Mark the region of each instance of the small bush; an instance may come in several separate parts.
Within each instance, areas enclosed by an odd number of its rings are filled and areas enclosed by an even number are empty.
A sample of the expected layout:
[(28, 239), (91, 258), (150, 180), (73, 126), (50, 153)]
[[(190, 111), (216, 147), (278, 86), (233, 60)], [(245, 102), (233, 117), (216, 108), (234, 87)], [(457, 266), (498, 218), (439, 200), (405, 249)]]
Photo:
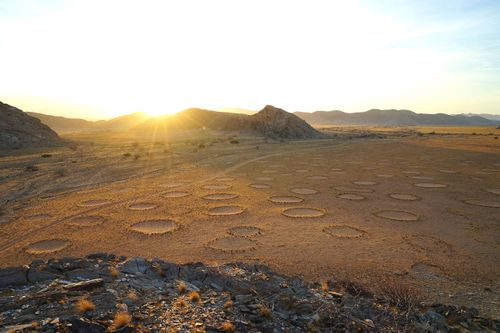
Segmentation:
[(187, 306), (187, 304), (185, 300), (184, 299), (180, 299), (175, 303), (175, 307), (179, 308), (183, 308)]
[(200, 149), (202, 149), (206, 147), (204, 144), (199, 144), (198, 147)]
[(194, 291), (192, 291), (189, 295), (189, 299), (191, 302), (198, 303), (200, 300), (200, 296), (198, 292)]
[(25, 170), (28, 171), (32, 172), (37, 171), (40, 169), (36, 166), (31, 164), (27, 166), (26, 166)]
[(259, 308), (259, 314), (261, 317), (270, 318), (271, 316), (271, 311), (267, 306), (263, 305), (262, 304)]
[(224, 305), (224, 309), (229, 309), (233, 307), (234, 306), (234, 302), (231, 300), (227, 300), (229, 301), (226, 301)]
[(136, 160), (140, 159), (141, 156), (139, 154), (135, 154), (137, 155), (134, 155), (134, 160)]
[(50, 154), (42, 154), (41, 157), (44, 158), (49, 158), (53, 156)]
[(181, 281), (177, 284), (177, 287), (179, 294), (182, 294), (186, 292), (187, 287), (185, 283)]
[(227, 321), (225, 322), (224, 322), (220, 329), (220, 331), (230, 333), (234, 332), (235, 328), (235, 327), (231, 322)]
[(59, 168), (55, 170), (55, 175), (58, 177), (62, 177), (67, 176), (67, 170), (64, 168)]
[(124, 157), (126, 158), (131, 156), (131, 154), (129, 153), (124, 153), (123, 156)]
[(375, 288), (375, 292), (377, 296), (388, 302), (393, 305), (405, 309), (410, 309), (416, 307), (422, 300), (421, 294), (414, 288), (407, 284), (392, 278), (381, 278)]
[(239, 141), (237, 140), (231, 140), (230, 143), (233, 144), (239, 144)]
[(110, 328), (111, 331), (115, 331), (125, 327), (129, 325), (131, 321), (131, 316), (127, 313), (129, 312), (120, 312), (115, 315), (113, 322)]
[(116, 279), (118, 277), (120, 273), (119, 273), (118, 269), (114, 268), (116, 267), (111, 267), (110, 269), (110, 273), (111, 277)]
[(80, 314), (84, 314), (87, 312), (94, 311), (95, 309), (95, 304), (89, 300), (85, 299), (81, 299), (76, 303), (75, 307), (75, 311)]

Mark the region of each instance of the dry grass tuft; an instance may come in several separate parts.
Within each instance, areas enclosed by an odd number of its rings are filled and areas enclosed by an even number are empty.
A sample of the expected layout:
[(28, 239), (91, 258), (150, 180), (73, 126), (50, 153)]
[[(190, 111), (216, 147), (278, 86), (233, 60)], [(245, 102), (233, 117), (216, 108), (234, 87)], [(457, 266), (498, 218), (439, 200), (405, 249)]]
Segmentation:
[(228, 309), (233, 308), (234, 304), (235, 303), (231, 300), (227, 300), (229, 301), (226, 301), (224, 305), (224, 309)]
[(119, 273), (118, 269), (114, 268), (116, 267), (111, 267), (110, 269), (110, 273), (111, 277), (116, 279), (118, 277), (120, 273)]
[(422, 301), (422, 296), (419, 291), (410, 285), (401, 281), (397, 280), (393, 278), (386, 277), (379, 280), (378, 284), (375, 287), (375, 292), (379, 298), (381, 298), (386, 301), (395, 306), (405, 309), (410, 309), (418, 306)]
[(261, 317), (270, 318), (271, 316), (271, 311), (267, 306), (263, 305), (261, 305), (259, 309), (259, 314)]
[(112, 325), (109, 328), (110, 331), (115, 331), (127, 326), (131, 323), (131, 317), (128, 312), (120, 312), (115, 315)]
[(186, 292), (187, 287), (185, 283), (181, 281), (177, 284), (177, 287), (179, 294), (182, 294)]
[(132, 301), (136, 301), (138, 298), (138, 296), (136, 292), (135, 291), (131, 291), (127, 294), (127, 298)]
[(91, 301), (87, 299), (81, 299), (76, 303), (75, 307), (75, 311), (80, 314), (83, 314), (90, 311), (94, 311), (96, 307), (95, 308), (95, 304)]
[(176, 303), (175, 302), (175, 307), (178, 308), (183, 308), (187, 306), (187, 304), (185, 300), (183, 299), (178, 299)]
[(194, 291), (192, 291), (189, 295), (189, 297), (188, 295), (190, 301), (193, 302), (197, 303), (200, 302), (200, 296), (198, 292)]
[(324, 291), (322, 292), (328, 293), (330, 289), (328, 283), (328, 281), (324, 281), (326, 280), (322, 281), (321, 282), (321, 289)]
[(225, 332), (231, 333), (234, 332), (235, 328), (235, 327), (231, 322), (227, 321), (225, 322), (224, 322), (220, 329), (220, 331)]

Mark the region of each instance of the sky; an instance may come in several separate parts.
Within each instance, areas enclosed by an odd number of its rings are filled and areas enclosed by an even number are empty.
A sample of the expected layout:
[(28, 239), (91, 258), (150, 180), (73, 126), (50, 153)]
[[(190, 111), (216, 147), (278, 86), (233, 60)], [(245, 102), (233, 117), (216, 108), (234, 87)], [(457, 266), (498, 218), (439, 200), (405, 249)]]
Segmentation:
[(407, 1), (327, 0), (323, 1), (265, 0), (242, 1), (232, 0), (135, 1), (119, 0), (0, 0), (0, 100), (27, 111), (90, 119), (103, 119), (138, 111), (154, 114), (173, 113), (189, 107), (215, 109), (230, 107), (258, 110), (268, 103), (289, 111), (339, 110), (357, 112), (375, 108), (409, 109), (421, 113), (485, 113), (500, 114), (500, 0), (421, 0)]

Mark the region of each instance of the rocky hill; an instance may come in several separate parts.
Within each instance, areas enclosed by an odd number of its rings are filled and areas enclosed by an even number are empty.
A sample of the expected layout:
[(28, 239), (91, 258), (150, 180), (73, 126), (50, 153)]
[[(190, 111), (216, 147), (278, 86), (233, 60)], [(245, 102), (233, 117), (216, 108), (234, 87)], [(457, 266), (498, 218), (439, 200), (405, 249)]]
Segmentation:
[(63, 144), (62, 140), (59, 137), (51, 128), (44, 124), (38, 119), (30, 116), (21, 110), (7, 104), (0, 102), (0, 149), (17, 149), (50, 146), (54, 146)]
[(301, 139), (314, 138), (319, 138), (323, 135), (313, 128), (303, 120), (292, 114), (281, 109), (268, 105), (256, 114), (252, 115), (239, 114), (213, 111), (195, 108), (185, 110), (176, 114), (157, 117), (151, 119), (133, 128), (133, 131), (140, 133), (160, 133), (185, 130), (207, 130), (229, 132), (263, 136), (273, 138)]
[(407, 110), (385, 110), (373, 109), (365, 112), (351, 113), (347, 113), (340, 111), (318, 111), (310, 113), (304, 112), (295, 112), (295, 115), (314, 125), (356, 125), (379, 126), (405, 126), (448, 125), (462, 126), (477, 125), (498, 125), (498, 122), (478, 116), (474, 116), (439, 114), (420, 114)]
[(500, 322), (481, 317), (477, 310), (439, 304), (424, 306), (411, 289), (389, 285), (377, 292), (352, 282), (326, 281), (322, 284), (306, 282), (299, 278), (279, 275), (264, 265), (237, 263), (209, 267), (199, 263), (177, 264), (157, 259), (127, 258), (105, 253), (95, 253), (84, 258), (36, 259), (28, 266), (0, 269), (0, 316), (3, 328), (0, 332), (73, 332), (77, 333), (124, 332), (390, 332), (498, 332)]

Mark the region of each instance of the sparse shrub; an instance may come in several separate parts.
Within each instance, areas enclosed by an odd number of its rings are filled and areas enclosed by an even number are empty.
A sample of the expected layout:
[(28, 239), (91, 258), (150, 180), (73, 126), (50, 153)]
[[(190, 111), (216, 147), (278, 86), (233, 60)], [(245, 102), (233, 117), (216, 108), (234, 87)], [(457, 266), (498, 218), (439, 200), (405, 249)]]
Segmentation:
[(224, 309), (230, 309), (234, 306), (234, 302), (230, 299), (229, 300), (225, 302), (224, 307)]
[(430, 135), (435, 135), (436, 133), (437, 132), (433, 131), (428, 134)]
[(322, 281), (321, 282), (321, 289), (324, 291), (322, 292), (328, 293), (330, 289), (328, 283), (328, 281), (324, 281), (326, 280)]
[(393, 278), (384, 278), (379, 280), (378, 284), (375, 287), (375, 292), (379, 297), (393, 305), (405, 309), (410, 309), (416, 307), (422, 300), (421, 294), (414, 288), (407, 284)]
[(259, 310), (259, 314), (261, 317), (270, 318), (271, 316), (271, 311), (268, 307), (264, 305), (260, 305)]
[(49, 158), (53, 156), (50, 154), (42, 154), (41, 157), (44, 158)]
[(239, 141), (237, 140), (231, 140), (230, 143), (233, 144), (239, 144)]
[(474, 135), (474, 136), (478, 134), (475, 132), (473, 132), (472, 135)]
[(198, 148), (201, 149), (205, 148), (205, 145), (202, 143), (198, 145)]
[(497, 140), (498, 138), (498, 136), (495, 136), (494, 139)]
[(186, 292), (187, 287), (185, 283), (181, 281), (177, 284), (177, 287), (179, 294), (182, 294)]
[(224, 322), (220, 329), (220, 331), (230, 333), (234, 332), (235, 328), (235, 327), (231, 322), (227, 321), (225, 322)]
[(137, 293), (135, 291), (131, 291), (127, 294), (127, 298), (130, 300), (135, 302), (138, 298)]
[(257, 151), (258, 150), (261, 148), (258, 146), (255, 147)]
[(184, 299), (180, 299), (175, 303), (175, 307), (179, 308), (183, 308), (187, 306), (187, 304), (185, 300)]
[(131, 321), (131, 317), (128, 312), (120, 312), (115, 315), (113, 322), (109, 329), (111, 330), (109, 331), (115, 331), (125, 327), (129, 325)]
[(84, 314), (87, 312), (94, 311), (95, 309), (95, 304), (91, 301), (87, 299), (81, 299), (76, 303), (75, 307), (75, 311), (80, 314)]
[(131, 156), (131, 154), (129, 153), (124, 153), (123, 156), (124, 157), (126, 158)]
[(119, 275), (120, 274), (117, 268), (115, 267), (111, 267), (110, 269), (110, 273), (111, 277), (116, 279)]
[(190, 301), (196, 303), (198, 303), (200, 300), (200, 296), (198, 292), (194, 291), (192, 291), (189, 295), (189, 297), (188, 295)]
[(134, 160), (136, 160), (140, 159), (141, 156), (139, 154), (135, 154), (137, 155), (134, 155)]
[(69, 149), (73, 151), (77, 151), (78, 149), (78, 145), (74, 144), (73, 144), (69, 146)]

